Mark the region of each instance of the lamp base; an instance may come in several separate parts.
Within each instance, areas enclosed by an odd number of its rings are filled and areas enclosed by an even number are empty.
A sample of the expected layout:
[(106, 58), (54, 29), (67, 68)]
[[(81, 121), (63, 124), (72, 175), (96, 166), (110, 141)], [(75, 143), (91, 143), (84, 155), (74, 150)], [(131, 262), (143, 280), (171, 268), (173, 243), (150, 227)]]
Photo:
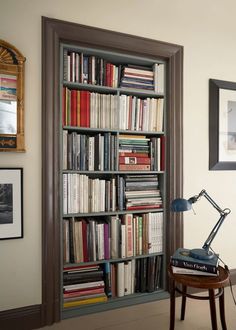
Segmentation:
[(202, 248), (197, 248), (195, 249), (191, 249), (190, 252), (190, 256), (193, 258), (203, 260), (208, 260), (213, 258), (215, 254), (210, 251), (208, 251)]

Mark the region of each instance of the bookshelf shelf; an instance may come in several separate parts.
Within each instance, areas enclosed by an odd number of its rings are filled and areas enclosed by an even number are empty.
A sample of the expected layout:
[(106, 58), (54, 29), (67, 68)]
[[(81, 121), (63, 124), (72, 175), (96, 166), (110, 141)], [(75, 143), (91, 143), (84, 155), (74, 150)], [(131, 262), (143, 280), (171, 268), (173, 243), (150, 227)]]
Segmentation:
[(63, 218), (78, 217), (83, 217), (102, 216), (117, 215), (121, 215), (128, 214), (132, 212), (134, 214), (156, 212), (162, 212), (165, 210), (162, 208), (155, 209), (149, 208), (151, 209), (146, 209), (144, 213), (144, 209), (140, 210), (136, 210), (130, 211), (127, 210), (123, 211), (105, 212), (101, 212), (81, 213), (67, 214), (63, 214)]
[(126, 94), (131, 95), (135, 95), (149, 97), (164, 97), (164, 93), (157, 93), (153, 91), (147, 91), (138, 89), (134, 89), (128, 88), (130, 89), (122, 88), (113, 88), (108, 86), (104, 86), (88, 84), (78, 83), (74, 82), (70, 82), (63, 80), (63, 84), (64, 86), (72, 89), (74, 88), (83, 90), (87, 90), (100, 92), (111, 93)]
[[(169, 212), (169, 204), (175, 195), (181, 195), (182, 188), (182, 47), (151, 40), (65, 22), (43, 18), (43, 127), (45, 133), (43, 139), (43, 238), (43, 278), (44, 324), (50, 324), (60, 319), (161, 299), (167, 296), (166, 265), (170, 255), (182, 241), (181, 216)], [(92, 299), (81, 297), (81, 290), (87, 291), (93, 281), (85, 277), (90, 274), (97, 282)], [(127, 84), (131, 87), (135, 85), (154, 90), (120, 87)], [(96, 80), (96, 84), (80, 82), (85, 79)], [(55, 266), (48, 272), (45, 267), (51, 262)], [(107, 107), (96, 107), (100, 102)], [(66, 269), (72, 267), (73, 271)]]
[(162, 131), (158, 131), (154, 132), (150, 131), (139, 131), (125, 130), (113, 129), (103, 128), (105, 129), (99, 128), (82, 127), (70, 126), (63, 126), (63, 128), (64, 130), (82, 132), (88, 132), (86, 133), (92, 132), (90, 133), (97, 132), (109, 132), (117, 134), (123, 134), (142, 135), (146, 135), (150, 136), (155, 135), (164, 135), (164, 132)]

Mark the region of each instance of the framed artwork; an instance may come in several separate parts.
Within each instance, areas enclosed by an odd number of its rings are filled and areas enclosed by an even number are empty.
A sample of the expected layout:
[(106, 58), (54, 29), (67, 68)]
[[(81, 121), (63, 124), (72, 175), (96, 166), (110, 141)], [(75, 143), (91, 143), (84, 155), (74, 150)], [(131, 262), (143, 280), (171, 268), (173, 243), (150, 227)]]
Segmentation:
[(232, 82), (210, 79), (209, 84), (209, 170), (236, 170), (236, 83)]
[(23, 168), (0, 168), (0, 239), (8, 239), (23, 238)]
[(0, 151), (12, 151), (25, 152), (24, 133), (24, 65), (25, 59), (21, 53), (13, 46), (2, 40), (0, 40)]

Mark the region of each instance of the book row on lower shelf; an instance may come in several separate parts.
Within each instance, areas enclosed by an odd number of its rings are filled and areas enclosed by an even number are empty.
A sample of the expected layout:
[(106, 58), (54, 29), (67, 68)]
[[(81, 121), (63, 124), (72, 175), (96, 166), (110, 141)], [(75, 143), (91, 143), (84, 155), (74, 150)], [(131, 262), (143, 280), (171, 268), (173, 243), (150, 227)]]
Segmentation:
[(82, 134), (75, 132), (70, 133), (66, 130), (63, 130), (63, 169), (89, 171), (117, 171), (115, 170), (135, 171), (139, 170), (144, 171), (164, 171), (164, 136), (156, 137), (147, 137), (144, 135), (118, 135), (109, 133), (111, 132), (88, 134)]
[(64, 218), (63, 223), (63, 248), (64, 264), (86, 262), (124, 258), (163, 252), (163, 212), (158, 212), (154, 213), (134, 214), (127, 214), (120, 216), (113, 216), (90, 218)]
[(74, 267), (64, 267), (63, 276), (63, 296), (64, 300), (63, 304), (64, 308), (74, 307), (97, 303), (106, 302), (112, 299), (126, 296), (138, 293), (152, 292), (156, 291), (160, 288), (161, 280), (162, 256), (152, 256), (143, 258), (130, 260), (122, 262), (86, 265)]
[(64, 215), (69, 214), (84, 213), (117, 211), (118, 210), (131, 210), (154, 209), (158, 209), (162, 208), (162, 199), (159, 187), (159, 182), (158, 175), (145, 175), (147, 174), (116, 176), (107, 179), (99, 178), (92, 178), (87, 175), (76, 173), (63, 173), (63, 211)]
[(82, 90), (76, 90), (63, 87), (62, 117), (62, 122), (64, 126), (86, 127), (106, 129), (115, 129), (141, 131), (146, 131), (163, 132), (163, 127), (164, 103), (164, 98), (140, 98), (136, 96), (126, 95), (103, 94)]

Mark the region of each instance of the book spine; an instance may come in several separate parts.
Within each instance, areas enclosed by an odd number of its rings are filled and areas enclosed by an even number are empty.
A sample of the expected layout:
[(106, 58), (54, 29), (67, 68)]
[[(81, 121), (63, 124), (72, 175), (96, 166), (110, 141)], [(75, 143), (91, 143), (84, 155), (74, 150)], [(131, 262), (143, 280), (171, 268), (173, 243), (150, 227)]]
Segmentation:
[(217, 272), (217, 268), (216, 266), (203, 263), (196, 263), (191, 261), (187, 261), (176, 259), (172, 257), (171, 260), (171, 265), (178, 267), (180, 267), (184, 268), (197, 270), (210, 273), (216, 274)]
[(120, 164), (134, 165), (135, 164), (143, 164), (150, 165), (151, 163), (151, 161), (149, 157), (128, 157), (120, 156), (119, 159)]
[(63, 308), (66, 308), (78, 306), (82, 305), (98, 303), (102, 302), (106, 302), (107, 301), (107, 297), (105, 296), (101, 296), (103, 297), (99, 297), (87, 299), (79, 301), (65, 302), (63, 306), (65, 307)]
[(127, 170), (132, 171), (132, 170), (134, 171), (139, 170), (143, 171), (141, 170), (150, 170), (150, 165), (142, 164), (120, 164), (119, 166), (119, 170)]

